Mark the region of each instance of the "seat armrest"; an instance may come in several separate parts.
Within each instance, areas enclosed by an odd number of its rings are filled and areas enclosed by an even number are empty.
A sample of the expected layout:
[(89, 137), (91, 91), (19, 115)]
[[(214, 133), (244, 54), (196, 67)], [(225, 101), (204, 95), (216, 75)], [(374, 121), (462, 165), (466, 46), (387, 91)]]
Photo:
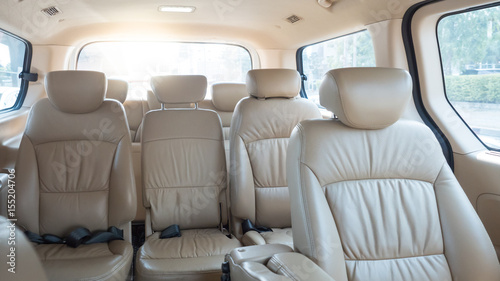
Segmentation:
[(261, 245), (242, 247), (236, 248), (231, 251), (226, 257), (226, 262), (229, 255), (235, 263), (240, 265), (244, 262), (248, 262), (248, 261), (261, 263), (263, 264), (267, 263), (272, 256), (279, 253), (283, 253), (294, 252), (291, 248), (285, 245), (279, 244), (269, 244), (265, 245)]
[(267, 266), (271, 271), (277, 274), (285, 276), (293, 280), (314, 280), (335, 281), (331, 276), (327, 274), (324, 270), (307, 257), (299, 253), (281, 253), (275, 255), (268, 261)]
[(230, 280), (235, 281), (253, 281), (257, 280), (266, 281), (288, 281), (315, 280), (336, 281), (317, 265), (305, 256), (299, 253), (295, 253), (287, 246), (279, 244), (264, 245), (244, 247), (234, 249), (230, 254), (226, 255), (226, 261), (229, 265)]

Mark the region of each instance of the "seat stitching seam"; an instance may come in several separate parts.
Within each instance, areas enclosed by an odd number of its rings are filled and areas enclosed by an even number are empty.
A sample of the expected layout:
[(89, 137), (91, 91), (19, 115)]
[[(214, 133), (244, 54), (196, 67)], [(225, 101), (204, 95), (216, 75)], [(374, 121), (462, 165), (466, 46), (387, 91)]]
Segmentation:
[(193, 140), (191, 139), (198, 140), (207, 140), (219, 142), (224, 140), (222, 139), (217, 139), (198, 137), (173, 137), (171, 138), (165, 138), (150, 140), (144, 141), (141, 143), (149, 143), (161, 141), (178, 140)]
[(346, 259), (346, 261), (351, 261), (355, 262), (362, 261), (384, 261), (399, 260), (410, 259), (419, 258), (423, 258), (437, 256), (443, 256), (445, 257), (444, 253), (439, 253), (441, 254), (432, 254), (416, 256), (402, 257), (391, 258), (375, 259)]

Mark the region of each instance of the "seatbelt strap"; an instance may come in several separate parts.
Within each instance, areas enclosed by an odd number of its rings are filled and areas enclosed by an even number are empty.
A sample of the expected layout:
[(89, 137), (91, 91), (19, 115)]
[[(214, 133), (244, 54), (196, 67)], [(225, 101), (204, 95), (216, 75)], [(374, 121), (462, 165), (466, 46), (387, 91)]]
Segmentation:
[(102, 243), (106, 243), (110, 241), (117, 240), (123, 240), (123, 231), (113, 226), (111, 226), (108, 231), (104, 231), (96, 232), (93, 235), (87, 228), (81, 227), (74, 230), (64, 239), (58, 236), (50, 234), (46, 234), (41, 236), (28, 230), (25, 233), (30, 241), (35, 243), (42, 244), (65, 244), (70, 247), (75, 248), (82, 244), (88, 245), (89, 244)]
[(244, 234), (249, 231), (255, 231), (259, 233), (266, 232), (272, 232), (272, 229), (264, 226), (255, 226), (249, 219), (245, 219), (242, 223), (242, 228), (243, 234)]

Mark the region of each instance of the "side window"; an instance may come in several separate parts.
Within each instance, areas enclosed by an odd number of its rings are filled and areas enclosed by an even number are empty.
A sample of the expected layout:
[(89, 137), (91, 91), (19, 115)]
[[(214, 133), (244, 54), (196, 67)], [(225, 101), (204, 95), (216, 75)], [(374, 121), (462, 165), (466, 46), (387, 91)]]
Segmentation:
[(367, 30), (363, 31), (311, 45), (302, 48), (298, 51), (302, 53), (302, 72), (307, 78), (303, 85), (307, 97), (319, 105), (319, 87), (325, 73), (330, 70), (335, 68), (354, 67), (366, 67), (375, 66), (375, 57), (373, 44), (369, 32)]
[(491, 7), (447, 16), (440, 20), (437, 28), (439, 45), (441, 56), (446, 95), (450, 103), (479, 139), (489, 148), (500, 149), (500, 20), (500, 7)]
[(19, 74), (28, 68), (25, 61), (28, 56), (28, 43), (0, 29), (0, 112), (18, 108), (21, 104), (27, 89), (28, 82), (19, 78)]

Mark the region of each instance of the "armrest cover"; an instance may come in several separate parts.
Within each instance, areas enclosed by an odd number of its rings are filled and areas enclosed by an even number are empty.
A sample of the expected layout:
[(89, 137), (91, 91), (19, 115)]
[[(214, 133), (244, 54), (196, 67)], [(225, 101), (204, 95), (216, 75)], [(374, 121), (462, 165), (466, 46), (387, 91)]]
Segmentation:
[(253, 281), (258, 280), (262, 281), (317, 280), (336, 281), (317, 265), (306, 257), (298, 253), (294, 253), (291, 248), (284, 245), (276, 244), (265, 245), (244, 247), (234, 249), (230, 254), (226, 255), (226, 261), (228, 261), (230, 266), (230, 275), (232, 281)]
[(266, 242), (262, 236), (261, 235), (261, 234), (255, 231), (249, 231), (245, 233), (241, 239), (242, 244), (247, 246), (258, 245), (264, 245), (267, 243)]
[(287, 277), (291, 280), (313, 280), (336, 281), (321, 268), (304, 255), (297, 253), (281, 253), (275, 255), (271, 258), (267, 264), (267, 266), (269, 269), (277, 274), (282, 275)]
[(269, 244), (267, 245), (260, 245), (244, 247), (240, 247), (233, 250), (226, 256), (226, 261), (229, 261), (227, 257), (231, 257), (235, 264), (241, 265), (244, 262), (250, 261), (264, 264), (268, 262), (271, 257), (276, 254), (281, 253), (294, 252), (291, 248), (285, 245), (279, 244)]

